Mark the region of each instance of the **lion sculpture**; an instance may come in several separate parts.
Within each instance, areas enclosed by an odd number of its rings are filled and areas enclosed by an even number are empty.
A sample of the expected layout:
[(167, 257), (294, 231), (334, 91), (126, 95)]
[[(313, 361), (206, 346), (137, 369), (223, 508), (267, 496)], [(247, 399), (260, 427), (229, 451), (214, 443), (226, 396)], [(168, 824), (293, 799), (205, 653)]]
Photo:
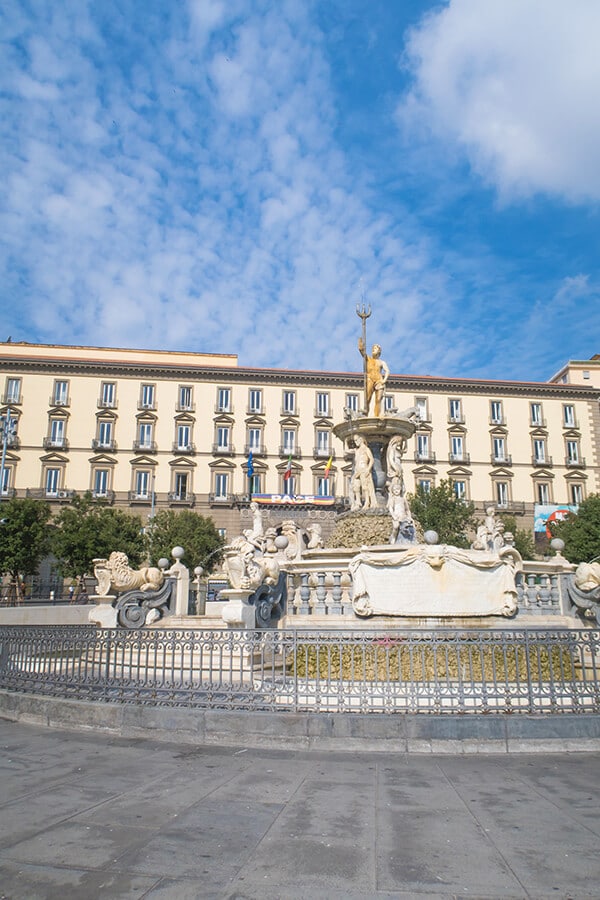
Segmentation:
[(129, 590), (156, 591), (164, 584), (164, 573), (156, 567), (143, 567), (138, 570), (133, 570), (128, 563), (128, 556), (123, 552), (115, 551), (110, 554), (108, 559), (94, 559), (94, 573), (97, 580), (97, 594), (104, 597), (110, 593), (121, 593)]

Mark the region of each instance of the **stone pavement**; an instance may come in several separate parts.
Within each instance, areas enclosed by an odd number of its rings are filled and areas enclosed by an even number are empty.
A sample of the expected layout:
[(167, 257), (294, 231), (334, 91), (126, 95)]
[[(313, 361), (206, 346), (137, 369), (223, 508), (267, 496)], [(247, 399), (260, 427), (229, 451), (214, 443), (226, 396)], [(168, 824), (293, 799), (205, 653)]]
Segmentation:
[(0, 898), (39, 900), (94, 898), (149, 898), (153, 900), (325, 898), (352, 900), (359, 898), (600, 898), (600, 759), (596, 753), (456, 756), (369, 754), (181, 746), (148, 740), (114, 738), (101, 732), (75, 733), (0, 721)]

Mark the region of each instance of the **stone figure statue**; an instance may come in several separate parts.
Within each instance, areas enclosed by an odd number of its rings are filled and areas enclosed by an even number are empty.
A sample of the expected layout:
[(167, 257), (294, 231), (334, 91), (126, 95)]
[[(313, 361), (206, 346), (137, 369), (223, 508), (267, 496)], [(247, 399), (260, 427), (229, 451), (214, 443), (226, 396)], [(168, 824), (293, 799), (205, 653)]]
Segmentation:
[(486, 508), (486, 515), (483, 523), (478, 527), (475, 540), (470, 549), (497, 552), (505, 546), (504, 533), (504, 523), (497, 519), (495, 515), (495, 509), (492, 505)]
[(381, 346), (375, 343), (372, 348), (372, 356), (367, 356), (365, 345), (363, 338), (359, 338), (358, 344), (358, 348), (365, 361), (365, 412), (368, 417), (372, 398), (375, 394), (374, 407), (374, 416), (378, 418), (381, 416), (381, 405), (386, 383), (389, 377), (390, 372), (387, 363), (381, 359)]
[(262, 584), (272, 585), (276, 584), (280, 573), (279, 563), (272, 556), (266, 557), (258, 554), (255, 546), (244, 536), (238, 536), (225, 548), (224, 557), (224, 568), (231, 586), (236, 589), (255, 590)]
[(389, 487), (388, 496), (387, 508), (392, 520), (392, 530), (389, 541), (390, 544), (403, 543), (414, 543), (416, 535), (416, 531), (409, 504), (405, 497), (402, 479), (396, 476)]
[(264, 547), (265, 537), (262, 518), (262, 512), (259, 505), (255, 500), (250, 503), (250, 510), (252, 513), (253, 524), (251, 529), (246, 529), (243, 533), (248, 540), (256, 546)]
[(158, 591), (164, 582), (164, 573), (156, 567), (144, 567), (138, 570), (134, 570), (129, 567), (127, 554), (119, 551), (113, 551), (108, 559), (100, 558), (94, 559), (94, 573), (97, 580), (97, 588), (96, 592), (98, 596), (105, 596), (111, 593), (119, 593), (134, 590), (140, 590), (144, 592)]
[(386, 454), (386, 468), (388, 479), (402, 478), (402, 458), (406, 448), (406, 439), (400, 435), (394, 435), (389, 442)]
[(354, 465), (350, 488), (351, 492), (351, 510), (376, 508), (377, 504), (372, 473), (374, 462), (373, 455), (363, 435), (356, 435), (353, 440), (355, 445), (354, 456)]
[(307, 550), (320, 549), (324, 548), (324, 541), (322, 535), (322, 528), (320, 524), (316, 523), (312, 523), (307, 525), (305, 529), (308, 539)]

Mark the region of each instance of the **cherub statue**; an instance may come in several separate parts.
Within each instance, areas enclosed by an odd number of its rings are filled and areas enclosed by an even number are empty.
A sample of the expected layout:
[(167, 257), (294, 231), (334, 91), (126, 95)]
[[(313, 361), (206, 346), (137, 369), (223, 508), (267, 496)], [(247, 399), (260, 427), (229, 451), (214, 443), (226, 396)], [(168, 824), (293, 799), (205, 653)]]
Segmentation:
[(381, 405), (386, 383), (389, 377), (390, 371), (386, 362), (380, 358), (381, 354), (381, 346), (375, 343), (372, 348), (372, 356), (367, 355), (363, 339), (359, 337), (358, 348), (365, 361), (366, 378), (365, 389), (365, 412), (368, 417), (373, 394), (375, 394), (374, 409), (374, 416), (378, 418), (381, 416)]
[(409, 504), (404, 494), (403, 483), (400, 477), (395, 477), (389, 487), (387, 507), (392, 519), (392, 530), (389, 541), (390, 544), (401, 543), (413, 543), (415, 539), (415, 528)]

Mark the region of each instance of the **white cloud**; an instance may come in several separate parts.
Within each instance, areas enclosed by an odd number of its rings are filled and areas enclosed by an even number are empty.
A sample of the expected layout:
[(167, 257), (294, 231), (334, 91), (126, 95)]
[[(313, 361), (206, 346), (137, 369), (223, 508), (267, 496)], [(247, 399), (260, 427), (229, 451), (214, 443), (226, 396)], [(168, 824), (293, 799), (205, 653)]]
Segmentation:
[(600, 103), (600, 54), (597, 47), (600, 30), (600, 4), (592, 0), (450, 0), (447, 6), (428, 15), (409, 36), (405, 60), (414, 77), (414, 86), (399, 105), (398, 116), (404, 127), (424, 126), (445, 139), (451, 138), (464, 148), (474, 169), (506, 198), (521, 197), (543, 191), (573, 201), (600, 200), (600, 119), (597, 113)]

